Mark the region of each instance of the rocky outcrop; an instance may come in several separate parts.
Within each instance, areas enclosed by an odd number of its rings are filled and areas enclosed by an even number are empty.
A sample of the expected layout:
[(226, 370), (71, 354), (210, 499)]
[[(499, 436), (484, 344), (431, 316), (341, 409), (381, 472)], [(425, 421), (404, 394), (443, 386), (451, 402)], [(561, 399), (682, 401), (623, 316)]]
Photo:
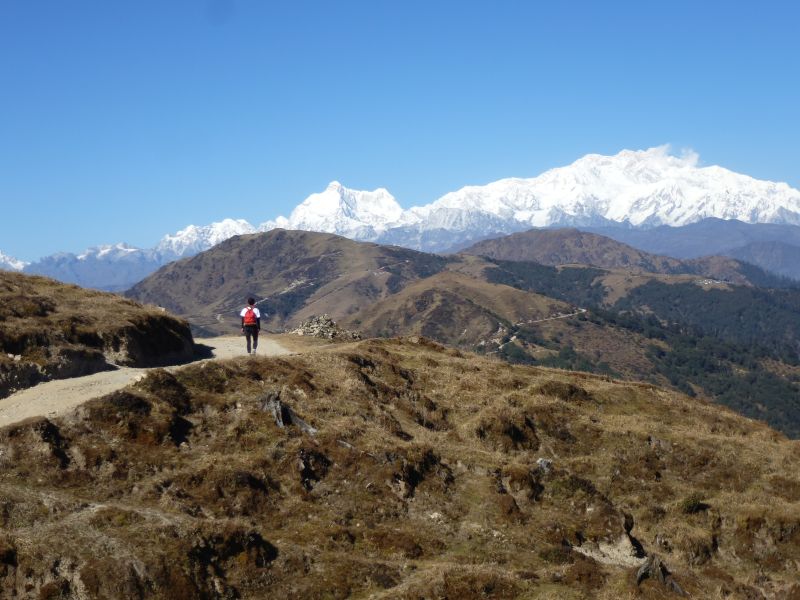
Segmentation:
[(157, 309), (144, 306), (112, 294), (97, 292), (63, 284), (41, 277), (12, 273), (0, 273), (0, 398), (43, 381), (81, 376), (122, 366), (149, 367), (187, 362), (194, 357), (194, 344), (188, 324)]
[(135, 367), (149, 367), (169, 365), (189, 361), (193, 356), (194, 343), (189, 326), (186, 322), (167, 315), (149, 315), (140, 321), (126, 325), (117, 330), (102, 335), (103, 345), (103, 353), (107, 361), (119, 365)]
[(342, 329), (333, 320), (329, 315), (325, 314), (320, 316), (314, 316), (304, 322), (296, 329), (290, 332), (297, 335), (311, 336), (326, 339), (347, 340), (360, 340), (362, 335), (358, 332)]

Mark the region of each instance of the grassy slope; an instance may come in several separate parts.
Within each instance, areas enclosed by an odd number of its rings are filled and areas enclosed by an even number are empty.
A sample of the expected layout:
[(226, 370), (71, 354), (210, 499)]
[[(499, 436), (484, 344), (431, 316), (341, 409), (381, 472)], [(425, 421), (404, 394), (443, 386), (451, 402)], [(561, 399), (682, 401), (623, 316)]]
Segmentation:
[(542, 296), (521, 291), (507, 286), (491, 284), (457, 272), (447, 271), (412, 283), (397, 293), (362, 310), (345, 322), (349, 325), (359, 328), (369, 335), (423, 334), (451, 344), (473, 345), (490, 337), (497, 332), (499, 324), (510, 325), (519, 321), (545, 318), (560, 311), (567, 312), (572, 309), (568, 304)]
[(276, 330), (297, 324), (312, 313), (321, 314), (327, 312), (336, 318), (341, 318), (399, 289), (408, 282), (438, 272), (448, 262), (444, 258), (401, 248), (354, 242), (336, 235), (294, 231), (273, 230), (267, 233), (234, 237), (197, 256), (167, 265), (128, 291), (128, 297), (161, 305), (189, 319), (193, 325), (218, 333), (224, 333), (236, 327), (238, 310), (250, 294), (259, 300), (259, 306), (267, 315), (264, 324)]
[[(660, 389), (560, 371), (509, 365), (414, 341), (368, 341), (282, 359), (244, 359), (190, 366), (172, 376), (159, 371), (128, 390), (89, 403), (70, 419), (28, 422), (0, 432), (0, 497), (3, 532), (0, 538), (0, 584), (5, 595), (28, 586), (26, 594), (71, 594), (80, 588), (91, 597), (136, 598), (213, 597), (354, 598), (674, 598), (662, 584), (650, 578), (636, 586), (634, 548), (660, 555), (681, 587), (697, 598), (789, 598), (800, 593), (793, 566), (800, 558), (800, 446), (764, 426), (704, 402)], [(281, 431), (259, 405), (273, 391), (319, 431), (313, 439), (293, 425)], [(550, 472), (537, 467), (538, 457), (553, 460)]]

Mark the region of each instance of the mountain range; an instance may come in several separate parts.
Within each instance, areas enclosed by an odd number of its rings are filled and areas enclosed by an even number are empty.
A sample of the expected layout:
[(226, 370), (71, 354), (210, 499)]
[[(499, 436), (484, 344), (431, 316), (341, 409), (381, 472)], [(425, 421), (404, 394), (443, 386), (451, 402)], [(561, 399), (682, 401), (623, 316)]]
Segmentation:
[(109, 291), (123, 291), (167, 263), (186, 256), (191, 256), (211, 247), (232, 236), (255, 232), (256, 228), (243, 220), (227, 219), (201, 227), (192, 225), (174, 234), (167, 235), (152, 249), (140, 249), (124, 243), (91, 247), (80, 254), (68, 253), (57, 253), (43, 258), (33, 263), (9, 262), (6, 268), (10, 270), (21, 270), (28, 273), (48, 276), (66, 282)]
[[(323, 192), (311, 194), (289, 214), (255, 225), (243, 220), (228, 219), (202, 227), (191, 225), (175, 234), (167, 235), (153, 249), (140, 249), (121, 244), (91, 248), (81, 254), (57, 254), (23, 267), (26, 272), (43, 274), (87, 286), (108, 289), (124, 289), (165, 263), (200, 252), (231, 236), (280, 228), (334, 233), (356, 240), (392, 244), (430, 252), (442, 252), (465, 247), (480, 240), (538, 227), (574, 226), (615, 230), (618, 239), (636, 247), (664, 254), (675, 253), (643, 247), (632, 240), (645, 229), (677, 230), (713, 219), (716, 225), (730, 223), (747, 225), (769, 223), (783, 233), (781, 239), (763, 239), (761, 231), (747, 235), (749, 241), (724, 248), (731, 251), (752, 242), (774, 241), (795, 246), (800, 238), (800, 192), (784, 183), (763, 181), (716, 166), (701, 167), (695, 154), (672, 156), (666, 146), (640, 151), (625, 150), (613, 156), (588, 155), (565, 167), (552, 169), (534, 178), (508, 178), (481, 186), (468, 186), (447, 194), (430, 204), (404, 209), (386, 189), (358, 192), (333, 181)], [(695, 237), (696, 255), (711, 254), (711, 240)], [(794, 251), (791, 247), (787, 252), (769, 254), (770, 264)], [(4, 268), (21, 269), (19, 261)], [(749, 253), (756, 261), (765, 253)], [(638, 238), (645, 242), (652, 239), (645, 233)], [(599, 231), (613, 238), (612, 232)]]

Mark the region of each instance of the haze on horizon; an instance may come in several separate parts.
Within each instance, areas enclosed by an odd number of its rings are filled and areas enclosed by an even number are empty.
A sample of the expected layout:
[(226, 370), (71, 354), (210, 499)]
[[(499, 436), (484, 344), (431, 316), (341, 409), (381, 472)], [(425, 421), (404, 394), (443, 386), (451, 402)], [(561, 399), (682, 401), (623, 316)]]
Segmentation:
[(506, 177), (532, 177), (591, 153), (612, 154), (670, 143), (676, 151), (691, 147), (703, 162), (800, 188), (797, 109), (799, 40), (793, 31), (800, 9), (790, 1), (747, 4), (677, 2), (658, 7), (618, 1), (612, 5), (581, 2), (555, 6), (511, 2), (490, 6), (476, 2), (337, 3), (301, 2), (285, 5), (232, 0), (156, 2), (116, 5), (95, 1), (36, 1), (0, 4), (0, 80), (5, 93), (0, 94), (0, 251), (29, 261), (59, 250), (80, 251), (91, 244), (124, 242), (143, 247), (153, 246), (164, 233), (233, 216), (257, 223), (283, 214), (334, 179), (354, 189), (387, 188), (405, 208), (430, 202), (465, 185), (482, 184)]

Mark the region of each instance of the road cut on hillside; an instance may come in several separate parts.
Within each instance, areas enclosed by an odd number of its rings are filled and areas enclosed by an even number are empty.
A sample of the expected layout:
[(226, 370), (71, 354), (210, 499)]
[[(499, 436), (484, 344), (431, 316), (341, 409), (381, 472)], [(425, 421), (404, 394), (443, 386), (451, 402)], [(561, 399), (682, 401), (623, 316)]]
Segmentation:
[[(145, 373), (152, 369), (120, 367), (115, 370), (102, 372), (80, 377), (48, 381), (20, 391), (0, 400), (0, 428), (31, 417), (44, 416), (51, 417), (60, 416), (79, 405), (91, 399), (111, 393), (143, 377)], [(240, 336), (222, 336), (218, 337), (198, 339), (198, 343), (210, 348), (213, 354), (212, 359), (226, 359), (246, 355), (244, 339)], [(262, 356), (278, 356), (292, 353), (275, 341), (263, 335), (259, 341), (258, 354)], [(170, 371), (178, 369), (183, 365), (167, 367)]]

